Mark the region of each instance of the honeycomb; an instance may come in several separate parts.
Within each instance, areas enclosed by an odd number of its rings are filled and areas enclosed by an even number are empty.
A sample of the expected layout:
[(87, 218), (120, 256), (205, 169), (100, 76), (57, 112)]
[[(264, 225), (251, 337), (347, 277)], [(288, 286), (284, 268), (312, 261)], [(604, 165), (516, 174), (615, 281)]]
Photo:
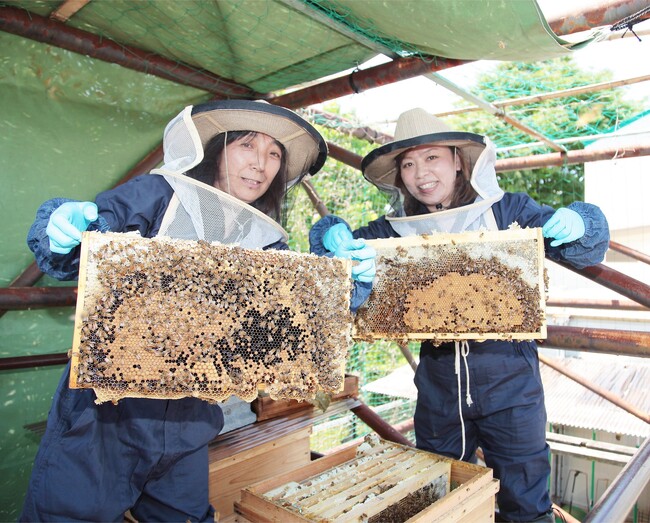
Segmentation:
[(277, 515), (278, 520), (297, 521), (292, 515), (300, 515), (300, 521), (333, 522), (401, 523), (406, 521), (448, 494), (451, 490), (451, 460), (428, 452), (395, 444), (379, 438), (374, 434), (366, 437), (364, 442), (358, 447), (356, 457), (341, 464), (300, 481), (291, 481), (262, 494), (263, 499), (276, 509), (272, 513)]
[(515, 228), (504, 231), (481, 231), (368, 241), (377, 251), (377, 276), (370, 298), (357, 312), (353, 335), (355, 339), (370, 339), (381, 338), (402, 340), (409, 339), (452, 340), (477, 339), (541, 339), (546, 337), (545, 310), (546, 287), (543, 263), (544, 255), (542, 234), (540, 228), (526, 229)]
[(191, 396), (213, 402), (222, 401), (234, 394), (247, 402), (256, 399), (259, 390), (264, 390), (274, 399), (309, 399), (319, 392), (333, 393), (343, 389), (344, 367), (352, 326), (349, 308), (351, 287), (349, 261), (283, 251), (245, 249), (235, 246), (166, 238), (145, 239), (135, 233), (123, 234), (86, 232), (83, 236), (70, 383), (71, 388), (94, 388), (99, 403), (130, 397), (173, 399)]

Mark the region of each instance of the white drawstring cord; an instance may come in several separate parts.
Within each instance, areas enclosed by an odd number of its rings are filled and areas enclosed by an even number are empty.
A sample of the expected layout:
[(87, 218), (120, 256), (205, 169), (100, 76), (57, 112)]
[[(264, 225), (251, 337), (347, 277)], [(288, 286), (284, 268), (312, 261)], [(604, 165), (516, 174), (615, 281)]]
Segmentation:
[(470, 393), (470, 382), (468, 365), (467, 361), (467, 357), (469, 353), (469, 342), (465, 340), (461, 341), (454, 341), (455, 351), (455, 372), (457, 376), (458, 396), (459, 418), (460, 416), (462, 443), (462, 452), (459, 460), (462, 460), (464, 456), (466, 448), (466, 443), (465, 428), (462, 410), (461, 378), (460, 373), (460, 356), (462, 355), (464, 362), (466, 374), (466, 403), (470, 407), (473, 403)]
[(224, 157), (225, 171), (227, 186), (227, 194), (231, 194), (229, 179), (228, 163), (227, 144), (228, 133), (229, 132), (225, 131), (224, 142), (224, 150), (223, 148)]

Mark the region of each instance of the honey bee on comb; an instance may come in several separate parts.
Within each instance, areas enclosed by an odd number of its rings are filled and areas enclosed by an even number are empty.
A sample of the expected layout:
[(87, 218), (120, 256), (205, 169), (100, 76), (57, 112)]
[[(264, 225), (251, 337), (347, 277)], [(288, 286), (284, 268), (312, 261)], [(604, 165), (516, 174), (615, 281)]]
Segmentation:
[(546, 280), (543, 266), (544, 254), (541, 228), (500, 231), (481, 231), (450, 234), (441, 234), (367, 241), (377, 252), (377, 276), (370, 298), (359, 310), (356, 316), (353, 336), (358, 339), (384, 338), (401, 340), (410, 339), (450, 340), (477, 339), (541, 339), (546, 337), (545, 310)]
[(98, 403), (132, 397), (171, 399), (191, 396), (210, 401), (222, 401), (233, 395), (251, 402), (262, 388), (274, 399), (311, 399), (319, 392), (336, 393), (343, 387), (345, 358), (351, 338), (351, 316), (349, 310), (351, 286), (349, 261), (283, 251), (244, 249), (236, 246), (163, 238), (145, 239), (136, 234), (88, 233), (83, 236), (75, 334), (72, 353), (71, 388), (94, 388)]

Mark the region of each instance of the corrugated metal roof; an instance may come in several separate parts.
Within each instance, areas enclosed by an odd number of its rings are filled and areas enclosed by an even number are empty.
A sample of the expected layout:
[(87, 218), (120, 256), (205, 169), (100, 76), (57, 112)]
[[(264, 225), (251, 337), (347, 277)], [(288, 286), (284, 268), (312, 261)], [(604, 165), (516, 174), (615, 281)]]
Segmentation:
[[(587, 429), (598, 430), (646, 438), (650, 436), (650, 425), (546, 365), (540, 363), (540, 368), (544, 385), (546, 406), (549, 423)], [(573, 373), (617, 395), (641, 411), (650, 412), (650, 363), (626, 359), (619, 363), (617, 356), (599, 359), (581, 358), (552, 358)]]
[[(546, 365), (539, 363), (545, 391), (545, 401), (549, 423), (592, 430), (597, 430), (646, 438), (650, 436), (650, 425)], [(586, 358), (561, 358), (549, 356), (575, 374), (617, 395), (640, 410), (646, 412), (650, 412), (650, 362), (613, 356), (596, 359)], [(388, 375), (364, 386), (363, 390), (410, 399), (415, 399), (418, 393), (413, 382), (413, 372), (410, 366), (406, 365), (397, 369)]]

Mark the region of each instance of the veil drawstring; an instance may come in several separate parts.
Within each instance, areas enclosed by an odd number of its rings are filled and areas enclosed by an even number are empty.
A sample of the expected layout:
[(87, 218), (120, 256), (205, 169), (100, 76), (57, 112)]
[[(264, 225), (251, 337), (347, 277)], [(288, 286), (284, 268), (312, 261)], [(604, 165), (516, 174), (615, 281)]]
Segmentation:
[(458, 403), (461, 426), (462, 446), (462, 452), (459, 460), (462, 460), (464, 456), (466, 447), (465, 426), (462, 411), (461, 375), (460, 368), (460, 359), (462, 355), (465, 368), (466, 378), (466, 402), (467, 406), (471, 406), (473, 403), (470, 392), (470, 380), (467, 359), (469, 352), (469, 342), (465, 340), (454, 342), (455, 350), (455, 372), (457, 376), (458, 394)]

